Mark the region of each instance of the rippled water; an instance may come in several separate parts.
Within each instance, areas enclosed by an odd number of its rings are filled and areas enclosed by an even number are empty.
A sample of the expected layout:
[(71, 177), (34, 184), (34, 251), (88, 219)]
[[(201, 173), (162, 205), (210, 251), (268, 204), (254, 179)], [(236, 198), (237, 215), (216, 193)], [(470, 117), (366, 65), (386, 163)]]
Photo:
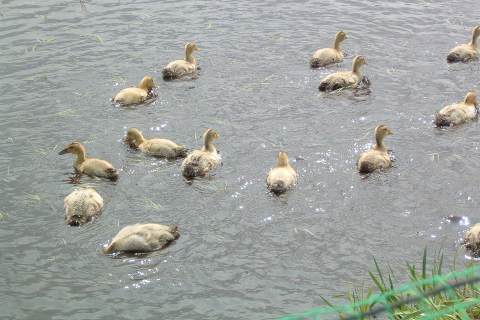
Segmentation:
[[(470, 89), (479, 93), (480, 63), (447, 64), (444, 57), (452, 46), (470, 41), (471, 29), (480, 22), (477, 1), (390, 2), (374, 1), (261, 1), (226, 2), (218, 1), (82, 1), (63, 1), (3, 1), (0, 5), (0, 86), (2, 94), (0, 181), (2, 186), (0, 236), (0, 297), (3, 317), (14, 319), (125, 319), (137, 318), (216, 319), (272, 318), (325, 306), (320, 297), (346, 292), (346, 282), (362, 282), (373, 265), (372, 254), (385, 266), (389, 262), (402, 280), (404, 260), (419, 264), (426, 244), (432, 252), (441, 247), (451, 261), (469, 224), (480, 222), (477, 213), (480, 169), (479, 130), (477, 122), (440, 130), (432, 126), (433, 114), (443, 106), (461, 100)], [(210, 176), (187, 183), (180, 173), (181, 160), (171, 161), (144, 156), (121, 141), (130, 127), (141, 129), (146, 137), (170, 138), (192, 149), (201, 147), (201, 136), (207, 128), (214, 128), (222, 136), (214, 142), (224, 161)], [(166, 249), (143, 255), (104, 256), (102, 249), (123, 226), (140, 221), (179, 225), (182, 237)], [(63, 198), (77, 187), (89, 185), (97, 189), (106, 202), (102, 215), (82, 228), (64, 226)], [(72, 155), (57, 155), (72, 140), (85, 144), (88, 156), (107, 159), (122, 172), (116, 183), (84, 176), (78, 181), (73, 180)], [(382, 122), (396, 133), (384, 140), (396, 158), (393, 168), (367, 176), (358, 175), (355, 166), (359, 153), (372, 146), (372, 130)], [(321, 78), (336, 70), (348, 70), (355, 55), (364, 55), (369, 64), (361, 69), (371, 84), (352, 90), (320, 95), (316, 88)], [(265, 179), (280, 150), (286, 151), (299, 175), (298, 186), (280, 197), (267, 192)], [(148, 74), (158, 83), (157, 97), (140, 106), (112, 107), (109, 99), (124, 87), (137, 84)], [(160, 71), (171, 60), (182, 58), (184, 43), (194, 41), (201, 50), (195, 53), (200, 69), (194, 77), (168, 82), (162, 81)], [(309, 69), (309, 58), (318, 47), (330, 46), (337, 30), (345, 30), (349, 38), (341, 44), (347, 56), (344, 62), (329, 68)], [(449, 214), (465, 218), (451, 222), (446, 218)]]

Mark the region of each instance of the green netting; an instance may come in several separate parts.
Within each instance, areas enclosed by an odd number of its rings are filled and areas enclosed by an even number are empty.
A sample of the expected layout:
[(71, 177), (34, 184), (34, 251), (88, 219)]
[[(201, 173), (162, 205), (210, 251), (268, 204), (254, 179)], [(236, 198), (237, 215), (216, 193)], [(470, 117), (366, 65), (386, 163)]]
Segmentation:
[[(480, 319), (480, 266), (470, 266), (466, 270), (453, 272), (443, 275), (439, 275), (412, 282), (395, 289), (389, 277), (391, 289), (385, 291), (378, 295), (365, 299), (349, 297), (355, 302), (344, 306), (310, 310), (299, 314), (285, 316), (277, 320), (312, 319), (318, 320), (327, 319), (382, 319), (386, 318), (407, 320), (412, 319), (459, 319), (463, 320), (472, 319)], [(415, 268), (409, 268), (412, 273), (411, 278), (416, 279), (420, 276), (415, 273)], [(379, 272), (379, 280), (372, 275), (373, 282), (383, 282), (383, 277)], [(375, 283), (381, 288), (381, 283)]]

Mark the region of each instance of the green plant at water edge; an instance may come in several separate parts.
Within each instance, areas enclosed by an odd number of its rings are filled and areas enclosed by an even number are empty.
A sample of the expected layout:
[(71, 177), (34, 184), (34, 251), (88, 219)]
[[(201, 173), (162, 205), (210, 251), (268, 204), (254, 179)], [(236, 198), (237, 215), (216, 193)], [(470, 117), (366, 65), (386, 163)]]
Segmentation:
[(445, 275), (442, 274), (443, 260), (443, 254), (439, 252), (435, 254), (431, 274), (427, 270), (427, 249), (425, 247), (422, 264), (420, 269), (406, 261), (406, 270), (411, 282), (406, 285), (396, 288), (394, 284), (396, 277), (390, 265), (387, 272), (382, 271), (376, 259), (374, 258), (376, 273), (369, 271), (368, 272), (373, 283), (382, 294), (372, 297), (372, 284), (366, 289), (364, 284), (353, 286), (353, 291), (348, 284), (348, 293), (351, 303), (348, 307), (336, 307), (329, 301), (322, 297), (326, 304), (333, 309), (344, 319), (377, 319), (379, 314), (383, 315), (387, 314), (389, 319), (400, 319), (404, 320), (413, 319), (459, 319), (463, 320), (480, 319), (480, 266), (474, 266), (473, 261), (465, 265), (466, 269), (458, 272), (455, 265), (451, 268), (451, 272)]

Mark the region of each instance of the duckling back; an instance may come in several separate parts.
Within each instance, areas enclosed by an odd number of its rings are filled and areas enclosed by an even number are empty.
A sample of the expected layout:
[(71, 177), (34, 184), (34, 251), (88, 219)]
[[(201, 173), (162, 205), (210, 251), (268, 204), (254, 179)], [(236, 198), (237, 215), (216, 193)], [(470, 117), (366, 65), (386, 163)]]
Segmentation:
[(83, 173), (99, 177), (105, 177), (111, 179), (117, 178), (119, 174), (117, 169), (107, 161), (105, 160), (93, 158), (88, 158), (77, 167), (76, 168)]
[(112, 253), (116, 251), (133, 252), (147, 252), (161, 248), (167, 244), (180, 237), (178, 226), (169, 226), (153, 223), (148, 223), (146, 224), (137, 224), (124, 227), (113, 239), (109, 246), (104, 251), (104, 253)]
[(87, 188), (74, 191), (65, 198), (64, 203), (64, 210), (66, 211), (65, 218), (66, 223), (72, 226), (80, 226), (91, 220), (93, 216), (100, 213), (103, 207), (103, 199), (95, 189), (91, 188)]
[(181, 171), (184, 176), (188, 177), (192, 177), (204, 175), (207, 172), (215, 169), (219, 162), (218, 155), (208, 152), (204, 152), (199, 150), (195, 150), (190, 154), (187, 157), (183, 162), (181, 167)]

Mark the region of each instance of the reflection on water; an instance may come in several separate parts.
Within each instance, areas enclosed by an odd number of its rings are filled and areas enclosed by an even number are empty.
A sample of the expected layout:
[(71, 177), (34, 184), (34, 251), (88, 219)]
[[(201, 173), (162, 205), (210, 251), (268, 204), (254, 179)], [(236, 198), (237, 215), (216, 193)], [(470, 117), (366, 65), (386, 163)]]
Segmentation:
[[(132, 2), (104, 1), (100, 3), (3, 1), (0, 10), (2, 43), (0, 55), (2, 102), (1, 178), (0, 241), (2, 248), (0, 294), (7, 318), (64, 319), (159, 318), (205, 319), (272, 318), (325, 305), (320, 298), (346, 292), (346, 282), (361, 282), (373, 265), (371, 256), (400, 269), (406, 259), (416, 264), (426, 246), (437, 249), (443, 244), (447, 259), (452, 259), (469, 224), (452, 222), (450, 215), (475, 224), (480, 172), (478, 122), (437, 130), (432, 117), (441, 107), (478, 90), (480, 62), (447, 64), (444, 55), (477, 24), (470, 9), (477, 4), (473, 0), (406, 3), (394, 2), (230, 2)], [(155, 136), (170, 138), (192, 150), (202, 147), (202, 135), (208, 127), (221, 131), (222, 164), (206, 176), (188, 181), (180, 173), (181, 159), (171, 161), (147, 156), (122, 143), (128, 129), (134, 127), (155, 132)], [(332, 36), (340, 29), (347, 31), (348, 40), (341, 44), (348, 56), (365, 55), (369, 64), (358, 87), (320, 94), (317, 87), (324, 75), (349, 68), (348, 61), (312, 71), (308, 58), (317, 48), (331, 45)], [(183, 235), (168, 248), (141, 255), (104, 256), (102, 249), (124, 225), (149, 222), (180, 226)], [(196, 56), (200, 69), (194, 76), (170, 81), (156, 80), (159, 86), (143, 104), (124, 107), (112, 106), (110, 99), (121, 89), (148, 75), (161, 80), (159, 71), (180, 52), (187, 41), (195, 41), (203, 49)], [(88, 153), (109, 160), (121, 173), (116, 182), (86, 176), (75, 176), (71, 160), (59, 157), (57, 148), (71, 141), (88, 142)], [(64, 225), (63, 198), (76, 187), (93, 186), (105, 200), (103, 214), (81, 228)], [(386, 143), (396, 158), (393, 167), (365, 176), (358, 174), (355, 164), (361, 152), (373, 146), (372, 130), (383, 123), (396, 133)], [(299, 176), (297, 186), (278, 196), (269, 192), (265, 179), (279, 150), (288, 153)]]

